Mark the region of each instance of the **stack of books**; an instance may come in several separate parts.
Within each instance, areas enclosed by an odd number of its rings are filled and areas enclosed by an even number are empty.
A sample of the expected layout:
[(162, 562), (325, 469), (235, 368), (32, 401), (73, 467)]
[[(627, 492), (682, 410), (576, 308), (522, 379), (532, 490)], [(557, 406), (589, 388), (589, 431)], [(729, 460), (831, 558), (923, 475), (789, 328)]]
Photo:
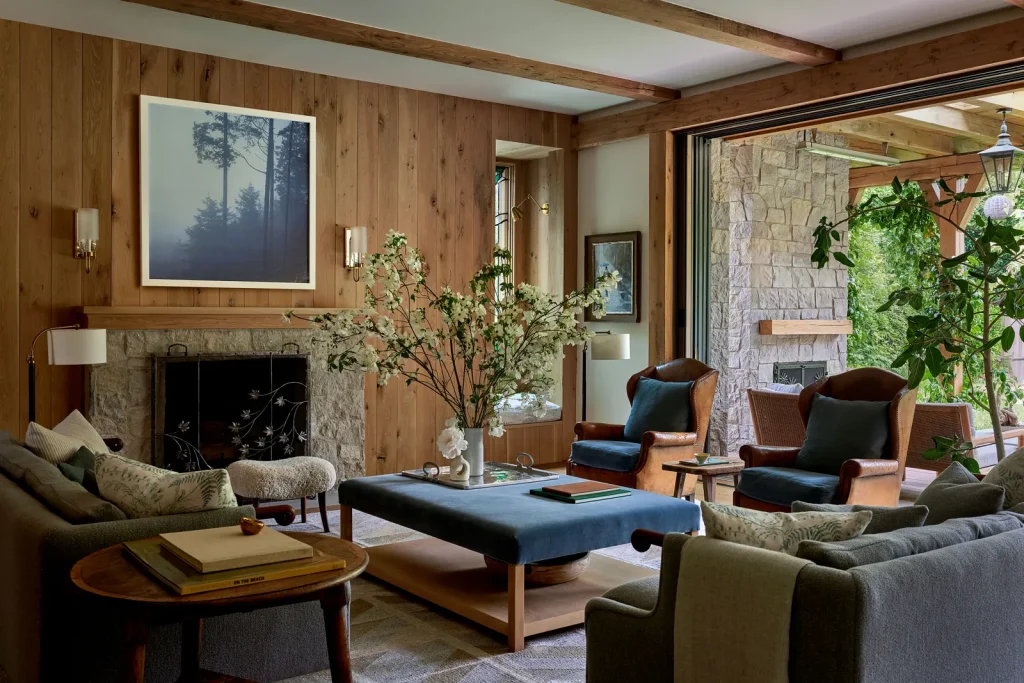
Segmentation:
[(128, 554), (153, 576), (179, 595), (188, 595), (346, 568), (344, 559), (328, 555), (305, 543), (266, 527), (258, 535), (247, 536), (236, 526), (163, 534), (157, 537), (123, 543)]
[(586, 481), (576, 483), (542, 487), (543, 488), (531, 489), (531, 494), (550, 499), (573, 504), (592, 502), (631, 495), (630, 489), (600, 482)]

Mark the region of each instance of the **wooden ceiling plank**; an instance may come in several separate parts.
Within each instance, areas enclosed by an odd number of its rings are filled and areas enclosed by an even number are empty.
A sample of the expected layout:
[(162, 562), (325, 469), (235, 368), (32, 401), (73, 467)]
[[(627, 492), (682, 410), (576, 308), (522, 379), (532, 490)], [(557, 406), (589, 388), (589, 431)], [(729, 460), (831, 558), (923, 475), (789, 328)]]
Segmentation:
[(1024, 34), (1024, 19), (1018, 19), (879, 52), (826, 65), (683, 97), (678, 100), (580, 122), (578, 129), (578, 147), (582, 148), (669, 130), (683, 130), (758, 114), (775, 112), (813, 103), (818, 103), (1002, 65), (1024, 62), (1024, 42), (1017, 37)]
[(722, 44), (786, 61), (809, 66), (818, 66), (841, 60), (841, 53), (837, 50), (762, 29), (746, 24), (684, 7), (664, 0), (557, 0), (563, 3)]
[(981, 162), (977, 154), (953, 155), (945, 157), (934, 157), (917, 161), (904, 162), (898, 166), (885, 168), (873, 167), (850, 170), (850, 189), (888, 185), (894, 176), (906, 181), (925, 181), (930, 182), (940, 177), (948, 179), (966, 175), (975, 175), (983, 173)]
[[(944, 106), (934, 106), (884, 115), (888, 120), (910, 122), (917, 127), (935, 131), (969, 138), (993, 145), (999, 132), (999, 124), (988, 117)], [(1008, 127), (1013, 135), (1018, 138), (1024, 135), (1024, 128), (1010, 123)]]
[(387, 30), (293, 10), (241, 0), (123, 0), (136, 4), (335, 43), (439, 62), (645, 101), (662, 102), (678, 98), (677, 90), (583, 70), (526, 59), (514, 56)]
[(867, 118), (830, 123), (820, 127), (821, 131), (854, 137), (880, 143), (888, 143), (901, 148), (924, 154), (945, 156), (952, 155), (955, 151), (952, 138), (942, 134), (920, 129), (895, 121), (876, 118)]

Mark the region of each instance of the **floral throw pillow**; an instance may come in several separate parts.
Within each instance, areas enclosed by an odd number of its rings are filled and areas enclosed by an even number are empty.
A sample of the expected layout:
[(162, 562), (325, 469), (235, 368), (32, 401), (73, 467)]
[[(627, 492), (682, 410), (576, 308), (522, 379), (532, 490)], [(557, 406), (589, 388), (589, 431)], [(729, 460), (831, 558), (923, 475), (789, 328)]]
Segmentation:
[(746, 509), (724, 504), (701, 502), (702, 514), (708, 537), (794, 555), (801, 540), (813, 540), (829, 542), (844, 541), (861, 535), (872, 519), (871, 511), (851, 512), (832, 512), (772, 513)]
[(95, 475), (101, 497), (115, 504), (132, 519), (203, 511), (235, 506), (237, 502), (226, 469), (205, 470), (183, 473), (175, 473), (112, 454), (97, 454), (95, 461)]

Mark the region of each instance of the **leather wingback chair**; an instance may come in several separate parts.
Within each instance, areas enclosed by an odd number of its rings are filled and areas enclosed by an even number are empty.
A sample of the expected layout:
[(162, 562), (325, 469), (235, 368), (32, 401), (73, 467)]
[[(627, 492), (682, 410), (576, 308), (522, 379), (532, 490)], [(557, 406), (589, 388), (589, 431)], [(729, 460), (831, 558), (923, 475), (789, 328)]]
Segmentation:
[(645, 432), (639, 444), (627, 441), (624, 434), (625, 426), (581, 421), (575, 425), (576, 441), (600, 441), (616, 466), (612, 469), (583, 464), (570, 458), (567, 471), (572, 476), (668, 495), (674, 495), (675, 473), (663, 471), (661, 463), (691, 458), (702, 448), (706, 438), (711, 410), (719, 372), (694, 359), (678, 359), (660, 366), (651, 366), (633, 375), (627, 383), (626, 392), (631, 404), (640, 378), (644, 377), (666, 382), (693, 382), (690, 394), (690, 409), (692, 432)]
[[(734, 504), (741, 507), (767, 511), (789, 511), (793, 500), (888, 506), (897, 506), (907, 454), (916, 401), (917, 390), (908, 390), (906, 379), (890, 371), (878, 368), (861, 368), (822, 378), (803, 389), (799, 396), (798, 407), (804, 426), (808, 424), (814, 394), (820, 394), (841, 400), (889, 401), (889, 437), (881, 459), (857, 459), (855, 453), (843, 463), (837, 476), (799, 470), (795, 466), (800, 447), (774, 447), (748, 444), (741, 447), (739, 454), (746, 466), (734, 495)], [(757, 473), (762, 492), (766, 482), (778, 476), (779, 492), (785, 491), (792, 500), (782, 500), (778, 497), (762, 495), (759, 499), (750, 495), (755, 477), (751, 477), (745, 487), (744, 474), (756, 468), (765, 468), (771, 471)], [(799, 495), (801, 486), (814, 491), (820, 496), (823, 491), (832, 491), (831, 500), (812, 501)], [(834, 429), (842, 430), (845, 425), (837, 424)], [(776, 500), (763, 500), (769, 496)]]

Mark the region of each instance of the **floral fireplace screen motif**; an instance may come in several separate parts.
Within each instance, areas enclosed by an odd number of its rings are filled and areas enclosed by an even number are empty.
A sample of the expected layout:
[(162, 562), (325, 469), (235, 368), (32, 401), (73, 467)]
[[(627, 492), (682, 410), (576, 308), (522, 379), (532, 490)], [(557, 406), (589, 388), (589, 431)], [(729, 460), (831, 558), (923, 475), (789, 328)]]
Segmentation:
[(153, 448), (155, 465), (180, 472), (224, 467), (238, 459), (272, 460), (306, 454), (309, 430), (308, 389), (308, 359), (304, 353), (241, 355), (153, 355)]

